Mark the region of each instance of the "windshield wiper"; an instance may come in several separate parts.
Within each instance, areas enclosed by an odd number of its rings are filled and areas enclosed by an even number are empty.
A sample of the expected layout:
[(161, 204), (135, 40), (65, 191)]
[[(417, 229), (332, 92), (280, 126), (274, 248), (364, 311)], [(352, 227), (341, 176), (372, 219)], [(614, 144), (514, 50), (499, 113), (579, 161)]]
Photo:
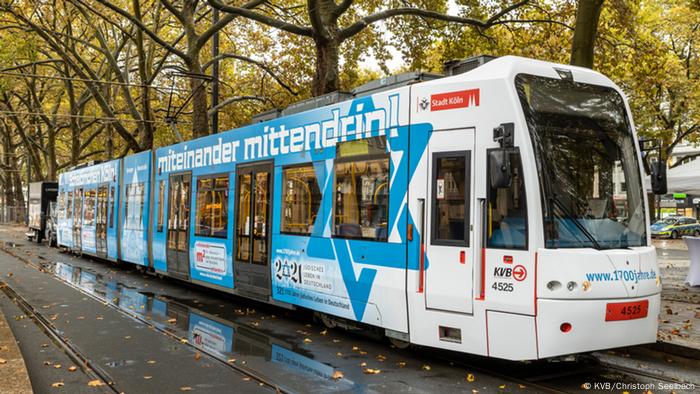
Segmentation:
[(563, 213), (571, 219), (576, 226), (591, 242), (597, 250), (601, 250), (602, 248), (591, 233), (587, 230), (571, 212), (567, 208), (563, 203), (556, 199), (556, 196), (550, 197), (550, 201), (557, 205)]

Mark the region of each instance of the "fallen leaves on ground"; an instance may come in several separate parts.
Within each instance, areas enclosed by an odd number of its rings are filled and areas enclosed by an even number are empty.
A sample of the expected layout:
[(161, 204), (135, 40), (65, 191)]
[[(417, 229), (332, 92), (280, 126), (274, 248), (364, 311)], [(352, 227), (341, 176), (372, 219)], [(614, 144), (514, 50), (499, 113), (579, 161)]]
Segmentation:
[(467, 373), (466, 380), (469, 382), (474, 382), (475, 380), (475, 376), (473, 374), (469, 373), (468, 375)]
[(363, 368), (363, 373), (368, 374), (377, 374), (381, 373), (381, 370), (378, 369), (366, 368), (364, 370)]
[(92, 380), (88, 382), (88, 386), (91, 387), (97, 387), (105, 385), (101, 380), (95, 379), (97, 380)]
[(188, 340), (183, 338), (183, 339), (180, 340), (181, 343), (186, 344), (188, 343)]
[(97, 316), (96, 319), (99, 320), (103, 320), (105, 319), (101, 316)]
[(7, 360), (0, 358), (0, 365), (8, 363), (7, 362)]
[(70, 372), (74, 372), (78, 369), (77, 368), (76, 366), (72, 366), (68, 368), (68, 371)]
[(344, 375), (341, 371), (337, 370), (336, 369), (332, 375), (332, 379), (337, 380), (341, 379), (345, 376)]
[(344, 355), (340, 352), (337, 352), (336, 355), (337, 357), (341, 357)]
[(506, 385), (504, 384), (500, 385), (499, 386), (500, 389), (505, 389), (506, 387)]
[(62, 382), (56, 382), (51, 384), (52, 387), (56, 388), (64, 386), (64, 383)]
[(198, 360), (201, 359), (201, 355), (200, 352), (196, 352), (194, 358), (196, 359), (194, 360)]
[(147, 360), (147, 364), (156, 364), (156, 361), (154, 360)]
[(60, 369), (61, 368), (61, 364), (55, 364), (53, 367), (56, 369)]
[(430, 371), (432, 369), (430, 365), (424, 364), (422, 367), (423, 370)]
[(325, 335), (323, 336), (327, 335), (328, 331), (329, 330), (325, 329), (319, 333), (321, 334), (319, 335)]
[(152, 379), (151, 378), (153, 377), (149, 375), (146, 375), (142, 377), (146, 380)]
[(400, 368), (404, 368), (407, 364), (406, 362), (401, 361), (397, 363), (398, 367)]
[(170, 319), (169, 320), (168, 318), (167, 323), (174, 324), (177, 322), (177, 319), (173, 318)]
[(307, 338), (305, 338), (304, 341), (304, 343), (311, 343), (312, 341), (311, 339)]
[(235, 358), (231, 358), (226, 361), (229, 363), (235, 363), (236, 361), (236, 359)]
[(193, 389), (192, 387), (188, 386), (182, 386), (184, 387), (180, 387), (180, 391), (192, 391)]

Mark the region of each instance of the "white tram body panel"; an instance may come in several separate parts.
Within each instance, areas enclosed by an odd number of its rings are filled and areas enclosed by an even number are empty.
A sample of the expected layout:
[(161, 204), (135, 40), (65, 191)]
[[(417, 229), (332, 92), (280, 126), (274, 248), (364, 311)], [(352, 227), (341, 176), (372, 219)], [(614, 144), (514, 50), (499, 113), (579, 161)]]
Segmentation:
[[(411, 89), (411, 124), (430, 123), (434, 130), (417, 171), (409, 185), (409, 205), (412, 217), (417, 218), (422, 214), (422, 198), (428, 206), (433, 200), (431, 182), (433, 154), (443, 151), (471, 150), (471, 207), (469, 244), (462, 246), (435, 247), (430, 244), (430, 210), (426, 208), (425, 258), (429, 263), (423, 273), (407, 271), (410, 339), (412, 343), (514, 360), (536, 359), (607, 348), (655, 342), (658, 323), (660, 284), (655, 252), (647, 232), (642, 246), (599, 250), (592, 248), (545, 248), (545, 241), (540, 183), (531, 140), (515, 84), (516, 76), (524, 74), (560, 80), (562, 69), (577, 83), (608, 87), (622, 94), (614, 83), (599, 73), (586, 69), (515, 57), (503, 57), (462, 75), (414, 85)], [(489, 227), (481, 220), (484, 208), (478, 202), (487, 199), (487, 150), (499, 147), (491, 130), (506, 121), (514, 124), (514, 145), (520, 151), (527, 204), (528, 229), (525, 249), (488, 248), (482, 240)], [(629, 320), (606, 321), (607, 304), (648, 301), (646, 316)], [(623, 101), (634, 143), (636, 139), (627, 102)], [(454, 103), (455, 108), (445, 109), (444, 98)], [(465, 105), (461, 100), (465, 95), (473, 100)], [(642, 213), (646, 211), (646, 200), (642, 199)], [(645, 215), (637, 218), (647, 226)], [(633, 153), (640, 160), (638, 146)], [(440, 297), (451, 301), (441, 303)]]

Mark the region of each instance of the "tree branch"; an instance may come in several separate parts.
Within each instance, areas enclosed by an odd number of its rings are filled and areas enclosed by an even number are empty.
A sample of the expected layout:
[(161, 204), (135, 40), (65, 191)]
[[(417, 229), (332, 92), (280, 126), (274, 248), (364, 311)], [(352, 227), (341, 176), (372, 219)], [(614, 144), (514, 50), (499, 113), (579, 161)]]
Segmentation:
[(524, 0), (507, 7), (495, 14), (485, 21), (477, 19), (444, 14), (439, 12), (411, 7), (403, 7), (381, 11), (364, 17), (347, 27), (342, 29), (339, 36), (341, 41), (349, 38), (359, 33), (371, 24), (394, 17), (401, 16), (416, 16), (466, 25), (469, 25), (484, 29), (493, 26), (501, 17), (510, 12), (529, 3), (529, 0)]
[(205, 70), (209, 67), (216, 61), (222, 60), (227, 58), (239, 60), (256, 65), (257, 66), (262, 69), (274, 79), (281, 86), (292, 94), (294, 95), (298, 95), (298, 92), (297, 92), (284, 82), (281, 79), (270, 67), (263, 63), (254, 59), (245, 56), (233, 54), (224, 53), (217, 56), (213, 58), (203, 65), (203, 70)]
[(179, 57), (185, 61), (189, 60), (188, 54), (172, 46), (161, 38), (131, 14), (105, 0), (95, 0), (105, 6), (114, 12), (128, 19), (132, 23), (149, 36), (150, 38), (168, 51)]
[(253, 100), (263, 102), (271, 102), (268, 98), (260, 96), (234, 96), (236, 97), (231, 97), (223, 101), (208, 111), (208, 115), (211, 116), (215, 112), (226, 106), (237, 102), (249, 100)]
[(258, 13), (241, 7), (237, 7), (224, 4), (217, 0), (207, 0), (211, 6), (225, 12), (236, 14), (269, 26), (294, 34), (310, 37), (312, 37), (314, 32), (312, 28), (304, 26), (301, 26), (275, 19), (263, 14)]
[[(204, 46), (215, 33), (223, 28), (234, 19), (240, 15), (232, 13), (228, 13), (225, 17), (221, 18), (218, 22), (202, 33), (197, 40), (196, 45), (197, 50)], [(241, 8), (246, 9), (252, 9), (265, 2), (267, 0), (252, 0), (242, 5)]]

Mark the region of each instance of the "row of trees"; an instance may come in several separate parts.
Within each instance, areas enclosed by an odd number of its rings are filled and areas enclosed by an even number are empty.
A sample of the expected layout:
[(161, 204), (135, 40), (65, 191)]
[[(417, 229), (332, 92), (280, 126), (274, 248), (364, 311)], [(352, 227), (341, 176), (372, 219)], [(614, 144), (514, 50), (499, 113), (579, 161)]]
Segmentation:
[[(506, 0), (393, 0), (388, 2), (373, 0), (119, 0), (0, 0), (0, 187), (5, 187), (4, 204), (17, 203), (22, 180), (56, 179), (58, 171), (87, 160), (113, 158), (244, 124), (252, 114), (315, 95), (352, 87), (390, 72), (387, 65), (394, 47), (405, 61), (403, 68), (439, 72), (444, 61), (483, 53), (497, 55), (513, 54), (596, 68), (609, 76), (629, 93), (639, 132), (663, 140), (665, 155), (669, 155), (681, 140), (694, 141), (698, 134), (698, 61), (696, 47), (700, 12), (696, 0), (664, 0), (652, 3), (635, 0), (528, 1)], [(379, 68), (366, 69), (367, 59), (374, 59)]]

